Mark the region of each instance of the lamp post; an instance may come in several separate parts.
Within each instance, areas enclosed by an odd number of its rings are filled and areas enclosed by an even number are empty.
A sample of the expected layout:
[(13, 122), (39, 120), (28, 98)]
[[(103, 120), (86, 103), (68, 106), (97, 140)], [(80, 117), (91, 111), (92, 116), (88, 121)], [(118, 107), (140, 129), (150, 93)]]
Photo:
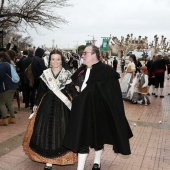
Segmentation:
[(52, 43), (52, 49), (56, 48), (55, 47), (55, 40), (53, 38)]
[(92, 45), (95, 45), (95, 42), (98, 40), (95, 40), (94, 35), (87, 35), (93, 38), (92, 41)]

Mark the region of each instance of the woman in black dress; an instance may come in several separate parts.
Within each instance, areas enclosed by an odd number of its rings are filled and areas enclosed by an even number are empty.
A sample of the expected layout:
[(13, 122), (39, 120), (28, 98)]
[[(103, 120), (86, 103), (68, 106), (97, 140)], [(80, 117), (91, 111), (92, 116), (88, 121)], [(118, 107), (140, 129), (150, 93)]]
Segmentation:
[(62, 165), (73, 164), (77, 161), (77, 154), (72, 152), (71, 152), (62, 145), (65, 134), (66, 129), (71, 107), (71, 101), (70, 96), (74, 97), (77, 93), (76, 89), (71, 85), (71, 73), (63, 67), (65, 62), (61, 52), (57, 50), (51, 52), (49, 59), (49, 64), (50, 68), (44, 70), (42, 75), (40, 76), (41, 80), (40, 84), (36, 98), (35, 106), (33, 108), (34, 113), (35, 113), (31, 119), (27, 129), (23, 143), (23, 147), (26, 154), (34, 161), (46, 163), (44, 169), (52, 169), (52, 164)]

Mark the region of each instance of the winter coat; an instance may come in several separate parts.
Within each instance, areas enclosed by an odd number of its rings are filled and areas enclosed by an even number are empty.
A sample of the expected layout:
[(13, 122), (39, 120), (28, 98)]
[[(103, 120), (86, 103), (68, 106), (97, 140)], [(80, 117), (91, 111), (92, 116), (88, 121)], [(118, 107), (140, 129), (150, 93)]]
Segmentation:
[[(113, 145), (113, 150), (117, 153), (119, 153), (127, 155), (131, 153), (130, 149), (129, 138), (133, 136), (129, 125), (125, 116), (124, 108), (123, 103), (122, 96), (118, 79), (119, 79), (119, 75), (114, 69), (109, 66), (102, 63), (103, 62), (99, 62), (93, 65), (90, 74), (89, 78), (87, 81), (87, 85), (83, 91), (79, 95), (73, 99), (72, 103), (72, 107), (67, 130), (64, 141), (64, 146), (74, 151), (79, 151), (81, 148), (89, 146), (96, 149), (99, 145), (108, 144)], [(72, 77), (74, 83), (80, 87), (84, 81), (84, 77), (86, 70), (86, 66), (81, 66), (75, 73)]]
[(9, 90), (16, 90), (18, 88), (18, 84), (11, 81), (13, 80), (9, 77), (11, 77), (11, 73), (10, 64), (6, 62), (1, 62), (0, 65), (0, 93), (2, 93)]

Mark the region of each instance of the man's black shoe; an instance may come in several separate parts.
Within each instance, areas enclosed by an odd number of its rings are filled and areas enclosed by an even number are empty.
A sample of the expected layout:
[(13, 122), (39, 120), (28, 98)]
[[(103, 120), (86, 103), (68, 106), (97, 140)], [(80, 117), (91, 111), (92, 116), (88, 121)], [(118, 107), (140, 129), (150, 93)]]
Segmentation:
[(162, 95), (160, 95), (160, 98), (164, 98), (164, 96)]
[(92, 170), (100, 170), (99, 164), (96, 164), (96, 162), (93, 166)]

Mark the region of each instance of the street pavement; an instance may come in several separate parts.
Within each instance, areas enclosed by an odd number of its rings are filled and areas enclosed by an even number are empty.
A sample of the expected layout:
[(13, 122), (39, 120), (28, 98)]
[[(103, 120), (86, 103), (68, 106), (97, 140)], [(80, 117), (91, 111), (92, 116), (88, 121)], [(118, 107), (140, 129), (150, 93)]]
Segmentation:
[[(169, 116), (170, 112), (170, 95), (168, 95), (168, 91), (170, 91), (170, 80), (165, 80), (165, 98), (162, 99), (158, 97), (150, 96), (151, 105), (146, 106), (144, 105), (132, 104), (126, 101), (124, 103), (126, 116), (128, 120), (134, 135), (134, 137), (130, 139), (130, 142), (132, 154), (128, 156), (124, 156), (120, 154), (115, 154), (112, 150), (112, 146), (106, 144), (103, 152), (101, 162), (101, 170), (170, 170), (170, 120)], [(21, 108), (22, 109), (18, 110), (16, 101), (14, 98), (14, 104), (17, 111), (16, 118), (18, 123), (5, 126), (0, 126), (0, 170), (43, 170), (44, 164), (40, 163), (34, 162), (27, 157), (23, 151), (22, 145), (22, 141), (27, 125), (29, 121), (28, 118), (31, 112), (28, 108), (26, 110), (23, 103), (21, 103)], [(91, 170), (93, 165), (94, 154), (94, 150), (91, 150), (86, 162), (85, 170)], [(60, 166), (54, 165), (52, 170), (76, 170), (77, 164), (73, 165), (67, 166)], [(120, 75), (123, 77), (123, 74)]]

